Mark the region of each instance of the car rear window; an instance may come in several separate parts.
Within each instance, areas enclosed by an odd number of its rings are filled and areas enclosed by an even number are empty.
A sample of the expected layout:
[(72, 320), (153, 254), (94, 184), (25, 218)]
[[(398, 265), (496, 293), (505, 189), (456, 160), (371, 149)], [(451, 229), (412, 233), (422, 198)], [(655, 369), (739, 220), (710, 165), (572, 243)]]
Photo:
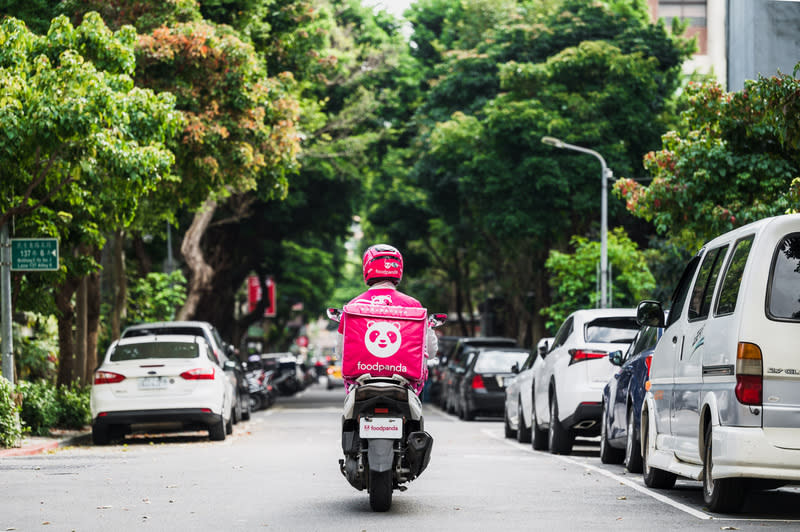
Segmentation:
[(772, 267), (769, 293), (768, 310), (770, 317), (783, 320), (800, 321), (800, 234), (796, 233), (784, 238), (777, 248)]
[(119, 345), (115, 348), (110, 357), (110, 361), (116, 362), (121, 361), (152, 359), (189, 359), (199, 357), (199, 353), (198, 344), (191, 342), (153, 342), (151, 343), (142, 343), (123, 345)]
[(597, 343), (629, 343), (633, 341), (640, 327), (636, 322), (636, 317), (612, 317), (608, 318), (598, 318), (586, 324), (584, 331), (584, 337), (586, 342)]
[(477, 373), (510, 373), (511, 369), (514, 364), (521, 366), (528, 357), (529, 353), (522, 351), (486, 351), (481, 353), (475, 363), (473, 370)]

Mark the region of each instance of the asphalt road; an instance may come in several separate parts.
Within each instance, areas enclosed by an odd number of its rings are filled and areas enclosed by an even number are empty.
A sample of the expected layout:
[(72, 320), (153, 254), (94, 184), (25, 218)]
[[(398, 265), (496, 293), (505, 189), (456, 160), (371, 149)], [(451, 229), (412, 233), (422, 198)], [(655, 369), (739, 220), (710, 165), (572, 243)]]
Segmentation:
[(699, 482), (680, 482), (675, 490), (655, 491), (645, 488), (639, 475), (625, 475), (622, 467), (601, 465), (596, 442), (581, 442), (572, 456), (560, 457), (532, 450), (530, 445), (504, 439), (502, 420), (482, 419), (465, 423), (426, 404), (426, 429), (436, 438), (430, 468), (403, 493), (395, 492), (391, 512), (379, 514), (370, 511), (367, 493), (353, 490), (339, 472), (341, 389), (329, 391), (318, 385), (292, 398), (281, 398), (274, 408), (253, 414), (251, 421), (238, 424), (225, 442), (210, 442), (204, 433), (151, 435), (130, 439), (120, 446), (63, 448), (51, 454), (0, 459), (0, 530), (96, 531), (117, 530), (181, 531), (186, 530), (341, 530), (345, 531), (472, 530), (800, 530), (800, 489), (785, 488), (752, 496), (743, 514), (727, 516), (712, 515), (703, 509)]

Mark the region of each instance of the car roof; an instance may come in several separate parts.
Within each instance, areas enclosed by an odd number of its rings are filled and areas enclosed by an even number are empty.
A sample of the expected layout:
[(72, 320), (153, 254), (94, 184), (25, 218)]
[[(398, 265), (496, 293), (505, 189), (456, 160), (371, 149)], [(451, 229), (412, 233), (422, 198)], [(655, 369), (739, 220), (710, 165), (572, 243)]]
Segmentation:
[(517, 340), (513, 338), (499, 337), (462, 337), (458, 342), (469, 344), (477, 344), (481, 343), (492, 344), (505, 344), (510, 343), (517, 344)]
[(148, 322), (129, 326), (124, 330), (137, 330), (153, 328), (168, 327), (179, 327), (183, 326), (190, 327), (212, 327), (211, 323), (204, 321), (159, 321), (157, 322)]
[(176, 335), (172, 334), (166, 335), (152, 335), (137, 336), (126, 338), (120, 338), (115, 345), (129, 345), (141, 343), (171, 342), (194, 343), (207, 343), (206, 339), (202, 336), (188, 335)]

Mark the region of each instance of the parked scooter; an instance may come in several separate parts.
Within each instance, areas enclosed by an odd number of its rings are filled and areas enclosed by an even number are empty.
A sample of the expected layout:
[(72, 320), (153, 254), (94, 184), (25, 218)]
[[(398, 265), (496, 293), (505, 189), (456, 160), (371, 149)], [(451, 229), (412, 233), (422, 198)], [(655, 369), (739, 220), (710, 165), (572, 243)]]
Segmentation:
[(251, 355), (248, 360), (247, 369), (245, 374), (249, 388), (250, 402), (252, 411), (260, 410), (268, 407), (272, 405), (277, 394), (273, 384), (273, 372), (264, 369), (260, 355)]
[[(393, 489), (404, 491), (408, 488), (404, 484), (420, 476), (430, 461), (433, 439), (424, 429), (421, 402), (410, 381), (399, 375), (395, 374), (390, 377), (374, 377), (367, 373), (357, 378), (345, 399), (342, 427), (342, 446), (345, 458), (339, 460), (340, 470), (352, 486), (359, 490), (368, 489), (371, 508), (375, 511), (386, 511), (390, 509)], [(442, 314), (428, 316), (428, 326), (432, 328), (443, 324), (446, 316)], [(340, 309), (328, 309), (328, 318), (338, 322), (343, 317)]]

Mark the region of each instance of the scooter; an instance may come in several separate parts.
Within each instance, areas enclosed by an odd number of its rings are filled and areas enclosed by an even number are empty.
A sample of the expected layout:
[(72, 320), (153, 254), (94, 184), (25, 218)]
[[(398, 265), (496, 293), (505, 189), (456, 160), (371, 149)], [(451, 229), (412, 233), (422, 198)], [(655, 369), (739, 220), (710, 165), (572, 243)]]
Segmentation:
[[(368, 373), (357, 378), (354, 385), (346, 395), (342, 420), (342, 447), (345, 457), (339, 460), (340, 470), (350, 484), (357, 490), (368, 490), (371, 509), (380, 512), (388, 511), (391, 506), (393, 490), (406, 491), (405, 484), (419, 477), (429, 464), (434, 439), (424, 429), (421, 401), (415, 392), (411, 382), (397, 374), (387, 377), (374, 377)], [(442, 326), (447, 316), (443, 314), (435, 314), (428, 317), (428, 327)], [(338, 309), (328, 309), (328, 318), (339, 322), (343, 312)]]

